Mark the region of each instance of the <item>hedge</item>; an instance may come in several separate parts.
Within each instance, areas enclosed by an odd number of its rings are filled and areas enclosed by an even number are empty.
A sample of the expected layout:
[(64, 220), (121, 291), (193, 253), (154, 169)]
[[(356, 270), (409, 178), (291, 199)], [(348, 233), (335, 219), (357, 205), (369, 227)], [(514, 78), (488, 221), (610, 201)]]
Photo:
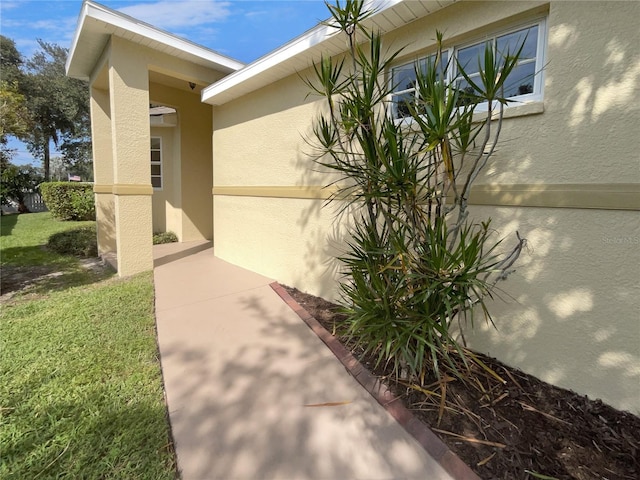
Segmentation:
[(40, 185), (40, 191), (43, 199), (48, 209), (51, 213), (54, 219), (64, 221), (74, 221), (95, 220), (95, 202), (93, 190), (93, 185), (90, 183), (66, 182), (48, 182)]

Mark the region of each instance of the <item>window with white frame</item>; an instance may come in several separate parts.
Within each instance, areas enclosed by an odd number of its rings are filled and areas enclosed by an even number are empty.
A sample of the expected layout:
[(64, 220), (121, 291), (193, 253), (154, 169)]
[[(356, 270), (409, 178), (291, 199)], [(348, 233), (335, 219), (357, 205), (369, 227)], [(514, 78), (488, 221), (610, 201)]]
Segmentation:
[[(476, 42), (458, 45), (443, 51), (440, 66), (448, 84), (454, 84), (461, 89), (469, 88), (468, 82), (457, 74), (456, 62), (463, 66), (469, 78), (475, 83), (477, 78), (480, 83), (480, 67), (478, 59), (483, 57), (486, 48), (492, 48), (497, 59), (506, 54), (514, 54), (523, 45), (517, 65), (511, 73), (504, 87), (504, 97), (516, 102), (538, 101), (542, 100), (542, 77), (541, 73), (543, 65), (545, 29), (544, 19), (540, 19), (527, 25), (500, 32)], [(416, 68), (424, 69), (427, 62), (435, 62), (435, 55), (430, 55), (392, 69), (391, 74), (393, 112), (394, 118), (401, 119), (409, 116), (410, 106), (416, 101)], [(453, 56), (447, 67), (447, 58)]]
[(154, 189), (162, 189), (163, 182), (162, 169), (162, 141), (161, 137), (151, 137), (150, 149), (151, 175), (151, 184)]
[[(434, 54), (427, 57), (422, 58), (417, 61), (397, 67), (392, 69), (391, 79), (393, 87), (393, 93), (392, 100), (393, 104), (394, 118), (402, 118), (410, 116), (410, 106), (414, 104), (417, 96), (416, 89), (416, 70), (425, 72), (429, 64), (433, 65), (437, 60), (437, 56)], [(443, 51), (437, 70), (437, 78), (445, 74), (448, 58), (448, 52)]]

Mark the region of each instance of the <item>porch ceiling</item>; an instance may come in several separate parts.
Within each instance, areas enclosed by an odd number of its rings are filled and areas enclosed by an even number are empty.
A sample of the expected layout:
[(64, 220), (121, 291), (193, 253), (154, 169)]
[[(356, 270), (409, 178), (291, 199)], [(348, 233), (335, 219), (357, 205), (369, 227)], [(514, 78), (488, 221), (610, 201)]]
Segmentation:
[(150, 83), (154, 83), (171, 87), (180, 90), (194, 93), (195, 94), (199, 94), (206, 85), (203, 83), (200, 84), (193, 82), (194, 87), (192, 89), (189, 81), (179, 78), (154, 71), (149, 71), (149, 79)]
[[(203, 88), (207, 86), (207, 83), (203, 81), (198, 81), (192, 78), (186, 79), (152, 70), (149, 70), (149, 82), (152, 83), (167, 86), (179, 90), (200, 95)], [(92, 86), (105, 90), (109, 90), (109, 82), (107, 68), (104, 67), (94, 76)], [(190, 88), (192, 84), (194, 88)]]
[(66, 66), (67, 75), (74, 78), (88, 80), (92, 74), (111, 36), (114, 35), (168, 55), (227, 74), (235, 71), (244, 66), (243, 63), (176, 36), (94, 2), (85, 0), (82, 7)]

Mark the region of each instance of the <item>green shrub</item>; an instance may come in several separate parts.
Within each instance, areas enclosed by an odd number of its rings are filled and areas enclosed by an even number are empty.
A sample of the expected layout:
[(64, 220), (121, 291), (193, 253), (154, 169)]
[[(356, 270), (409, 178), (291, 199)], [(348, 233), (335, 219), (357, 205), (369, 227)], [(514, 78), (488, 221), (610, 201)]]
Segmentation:
[(153, 245), (163, 244), (170, 243), (174, 243), (178, 242), (177, 234), (170, 232), (161, 232), (153, 234)]
[(47, 245), (49, 249), (59, 254), (70, 255), (89, 258), (98, 256), (97, 241), (97, 235), (95, 226), (86, 226), (54, 234), (50, 236)]
[[(505, 105), (510, 101), (502, 95), (509, 75), (517, 66), (522, 47), (497, 54), (489, 47), (470, 66), (481, 71), (479, 78), (446, 55), (441, 32), (436, 32), (438, 47), (434, 57), (425, 64), (415, 63), (415, 94), (389, 102), (395, 87), (384, 76), (402, 50), (386, 53), (380, 35), (365, 28), (361, 22), (372, 14), (361, 0), (348, 0), (330, 7), (334, 25), (347, 37), (350, 57), (346, 60), (323, 56), (314, 67), (315, 79), (306, 81), (312, 92), (324, 97), (326, 107), (316, 118), (309, 143), (313, 160), (332, 173), (330, 185), (339, 188), (331, 199), (339, 201), (338, 211), (347, 239), (344, 253), (339, 256), (344, 275), (341, 285), (345, 330), (357, 347), (391, 370), (396, 377), (421, 384), (454, 375), (465, 380), (473, 361), (484, 368), (464, 344), (465, 319), (473, 328), (475, 314), (493, 324), (487, 305), (496, 290), (496, 283), (508, 276), (526, 241), (517, 234), (513, 249), (502, 252), (501, 240), (491, 235), (490, 220), (471, 220), (468, 208), (471, 186), (491, 158), (499, 139)], [(442, 70), (454, 67), (467, 88), (447, 83)], [(412, 124), (397, 121), (396, 114), (401, 110)]]
[(64, 182), (50, 182), (41, 184), (40, 188), (43, 199), (48, 209), (51, 213), (54, 219), (64, 221), (74, 221), (95, 220), (95, 202), (92, 184), (88, 183)]

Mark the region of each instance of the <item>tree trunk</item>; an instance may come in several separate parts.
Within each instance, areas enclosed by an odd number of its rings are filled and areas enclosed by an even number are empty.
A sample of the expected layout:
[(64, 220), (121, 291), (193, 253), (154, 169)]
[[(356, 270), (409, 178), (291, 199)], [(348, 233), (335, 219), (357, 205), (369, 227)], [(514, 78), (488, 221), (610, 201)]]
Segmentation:
[(25, 201), (20, 201), (18, 207), (18, 213), (31, 213), (29, 209), (24, 202)]
[(44, 181), (49, 183), (50, 179), (50, 140), (47, 136), (44, 146), (44, 157), (43, 161), (44, 175)]

